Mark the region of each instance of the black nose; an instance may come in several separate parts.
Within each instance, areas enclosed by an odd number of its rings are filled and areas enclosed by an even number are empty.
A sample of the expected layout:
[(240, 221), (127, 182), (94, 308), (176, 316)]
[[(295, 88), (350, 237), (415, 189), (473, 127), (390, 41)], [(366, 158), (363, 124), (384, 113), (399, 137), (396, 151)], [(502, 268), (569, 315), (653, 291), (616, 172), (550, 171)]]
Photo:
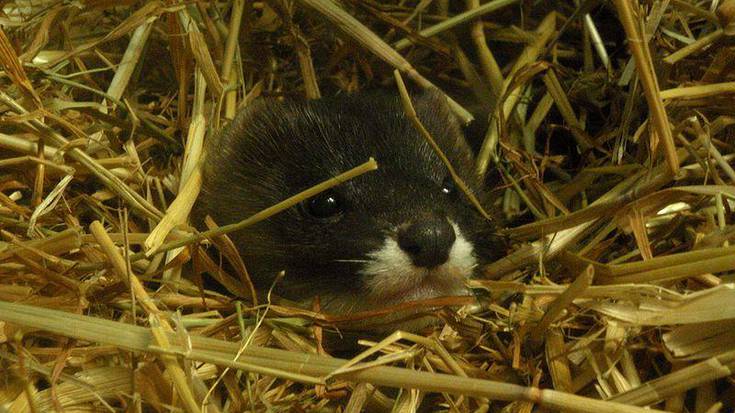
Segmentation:
[(426, 218), (422, 218), (411, 224), (403, 227), (398, 232), (398, 243), (401, 249), (410, 255), (413, 263), (417, 266), (430, 268), (438, 266), (444, 263), (448, 260), (450, 250), (456, 238), (455, 231), (445, 217), (431, 216)]

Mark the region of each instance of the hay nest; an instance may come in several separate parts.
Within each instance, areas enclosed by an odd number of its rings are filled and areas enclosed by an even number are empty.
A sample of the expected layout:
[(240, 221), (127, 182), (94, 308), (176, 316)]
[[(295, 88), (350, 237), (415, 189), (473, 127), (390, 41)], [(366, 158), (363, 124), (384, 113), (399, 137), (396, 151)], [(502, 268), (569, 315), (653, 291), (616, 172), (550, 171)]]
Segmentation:
[[(735, 405), (735, 302), (734, 275), (735, 135), (735, 1), (658, 0), (639, 4), (624, 0), (600, 2), (493, 0), (488, 2), (332, 0), (187, 2), (42, 1), (2, 2), (0, 18), (0, 138), (2, 174), (0, 200), (0, 411), (190, 411), (480, 411), (530, 412), (533, 408), (575, 412), (731, 411)], [(204, 291), (196, 278), (182, 276), (192, 261), (230, 289), (242, 289), (244, 274), (222, 228), (199, 234), (185, 224), (196, 195), (202, 144), (244, 105), (260, 95), (316, 97), (394, 83), (395, 68), (407, 83), (437, 87), (456, 99), (452, 107), (462, 121), (484, 113), (490, 122), (478, 150), (477, 173), (498, 173), (496, 208), (512, 223), (505, 232), (514, 246), (505, 259), (485, 267), (471, 285), (481, 293), (475, 305), (436, 311), (449, 323), (424, 335), (396, 333), (382, 340), (361, 341), (363, 353), (349, 362), (325, 351), (322, 338), (340, 321), (328, 315), (283, 306)], [(226, 272), (200, 247), (205, 238), (235, 264)], [(294, 204), (290, 199), (259, 218)]]

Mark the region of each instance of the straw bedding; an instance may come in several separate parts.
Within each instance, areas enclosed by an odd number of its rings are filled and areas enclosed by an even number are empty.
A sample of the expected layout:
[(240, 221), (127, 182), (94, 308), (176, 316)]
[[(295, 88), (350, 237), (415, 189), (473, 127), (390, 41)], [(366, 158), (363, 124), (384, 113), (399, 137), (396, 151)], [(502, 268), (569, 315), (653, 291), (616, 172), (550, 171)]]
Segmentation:
[[(733, 411), (735, 404), (735, 229), (732, 210), (735, 205), (735, 1), (662, 0), (597, 2), (493, 0), (488, 2), (331, 0), (150, 2), (90, 0), (1, 2), (0, 30), (0, 412), (171, 411), (443, 411), (708, 412)], [(362, 353), (350, 362), (336, 357), (325, 342), (342, 320), (331, 315), (290, 307), (277, 301), (257, 302), (227, 232), (266, 218), (320, 190), (376, 168), (371, 161), (236, 226), (196, 233), (186, 222), (200, 185), (198, 165), (204, 143), (240, 108), (261, 95), (311, 98), (393, 84), (397, 82), (444, 90), (460, 120), (489, 120), (477, 143), (477, 173), (489, 176), (498, 209), (509, 223), (504, 232), (512, 246), (507, 257), (484, 268), (472, 283), (479, 301), (458, 309), (433, 307), (446, 324), (422, 334), (401, 333), (360, 341)], [(203, 290), (203, 276), (216, 278), (226, 293)]]

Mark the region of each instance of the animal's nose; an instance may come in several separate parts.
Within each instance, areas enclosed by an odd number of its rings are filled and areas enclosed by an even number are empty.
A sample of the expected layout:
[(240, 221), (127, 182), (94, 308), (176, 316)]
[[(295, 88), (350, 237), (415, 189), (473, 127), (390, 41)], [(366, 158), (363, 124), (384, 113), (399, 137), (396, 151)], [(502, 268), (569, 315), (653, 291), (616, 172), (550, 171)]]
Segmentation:
[(398, 243), (401, 249), (409, 254), (414, 265), (421, 267), (432, 268), (440, 265), (444, 263), (448, 260), (451, 248), (456, 238), (455, 230), (446, 218), (437, 216), (428, 216), (430, 217), (421, 218), (414, 222), (399, 229), (398, 234)]

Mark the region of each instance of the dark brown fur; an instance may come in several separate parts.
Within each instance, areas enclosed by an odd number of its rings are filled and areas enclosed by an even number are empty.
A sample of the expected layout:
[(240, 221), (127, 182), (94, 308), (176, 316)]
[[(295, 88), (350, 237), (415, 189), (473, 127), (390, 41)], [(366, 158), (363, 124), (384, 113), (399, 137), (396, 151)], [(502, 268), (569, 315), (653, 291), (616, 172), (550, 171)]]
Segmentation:
[[(247, 229), (231, 235), (258, 287), (267, 289), (277, 273), (285, 269), (286, 277), (275, 289), (285, 297), (298, 300), (318, 294), (361, 296), (363, 282), (358, 272), (366, 254), (379, 247), (395, 227), (423, 213), (439, 213), (456, 222), (475, 247), (475, 253), (480, 263), (487, 262), (502, 253), (491, 223), (481, 218), (461, 193), (449, 195), (442, 192), (442, 185), (448, 177), (447, 169), (407, 118), (396, 95), (380, 93), (370, 93), (302, 102), (261, 99), (254, 102), (237, 116), (208, 146), (203, 169), (203, 188), (194, 215), (198, 226), (205, 215), (211, 215), (219, 225), (237, 222), (296, 193), (356, 166), (374, 156), (380, 168), (335, 188), (344, 201), (346, 210), (337, 221), (325, 221), (310, 217), (299, 207), (295, 207)], [(442, 148), (454, 166), (476, 194), (482, 197), (481, 186), (473, 173), (473, 156), (454, 117), (449, 111), (442, 96), (433, 92), (424, 92), (414, 98), (414, 105), (421, 120)]]

